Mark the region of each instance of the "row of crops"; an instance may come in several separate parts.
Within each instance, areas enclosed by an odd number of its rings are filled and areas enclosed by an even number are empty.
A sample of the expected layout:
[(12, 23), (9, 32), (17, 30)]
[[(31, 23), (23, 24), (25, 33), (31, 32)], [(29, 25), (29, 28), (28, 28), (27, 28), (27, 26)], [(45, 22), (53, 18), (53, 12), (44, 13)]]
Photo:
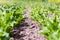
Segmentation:
[(30, 13), (33, 20), (35, 20), (41, 24), (42, 26), (39, 32), (37, 33), (41, 34), (44, 34), (46, 38), (46, 40), (60, 40), (60, 5), (56, 3), (48, 3), (42, 2), (44, 3), (40, 2), (32, 2), (34, 3), (31, 2), (27, 4), (26, 2), (25, 5), (23, 1), (23, 3), (21, 2), (22, 3), (11, 5), (6, 5), (8, 4), (4, 5), (0, 5), (0, 40), (9, 40), (10, 38), (10, 31), (13, 27), (15, 25), (20, 21), (23, 19), (24, 10), (26, 5), (28, 5), (29, 9), (30, 9)]
[(33, 7), (32, 10), (31, 14), (32, 18), (41, 24), (43, 26), (39, 29), (41, 30), (37, 33), (42, 34), (44, 34), (46, 38), (46, 40), (60, 40), (60, 5), (58, 4), (53, 4), (49, 3), (51, 4), (47, 3), (49, 4), (43, 4), (39, 6), (38, 4), (36, 8), (36, 5), (34, 9)]
[(16, 25), (18, 22), (19, 21), (23, 18), (22, 15), (23, 12), (22, 12), (24, 8), (24, 6), (22, 4), (21, 6), (15, 5), (10, 6), (6, 5), (0, 5), (0, 40), (8, 40), (9, 39), (9, 35), (10, 31), (14, 25)]

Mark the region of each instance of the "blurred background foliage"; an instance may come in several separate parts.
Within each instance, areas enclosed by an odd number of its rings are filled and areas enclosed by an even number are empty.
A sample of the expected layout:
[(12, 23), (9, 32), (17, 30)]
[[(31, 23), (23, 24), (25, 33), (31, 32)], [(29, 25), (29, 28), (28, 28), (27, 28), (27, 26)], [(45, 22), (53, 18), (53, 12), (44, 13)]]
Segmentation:
[(0, 0), (0, 4), (7, 4), (11, 5), (15, 3), (20, 3), (23, 2), (21, 3), (26, 2), (24, 3), (29, 2), (54, 2), (59, 3), (60, 1), (60, 0)]

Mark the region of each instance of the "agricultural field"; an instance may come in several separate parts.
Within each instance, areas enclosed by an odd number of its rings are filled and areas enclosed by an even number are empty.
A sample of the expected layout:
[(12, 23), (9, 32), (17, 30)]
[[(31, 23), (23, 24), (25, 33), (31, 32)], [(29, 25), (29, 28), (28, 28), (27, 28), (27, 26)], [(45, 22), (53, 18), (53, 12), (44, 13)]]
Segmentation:
[[(0, 40), (60, 40), (60, 3), (50, 2), (44, 1), (46, 2), (43, 1), (41, 1), (37, 0), (39, 1), (35, 0), (36, 1), (32, 0), (28, 1), (29, 0), (22, 0), (24, 1), (20, 0), (15, 1), (17, 0), (8, 0), (10, 1), (6, 0), (2, 0), (4, 1), (0, 0)], [(42, 39), (42, 34), (44, 36)], [(38, 34), (39, 37), (37, 37)], [(23, 35), (26, 34), (25, 36)], [(30, 35), (32, 36), (27, 36)], [(33, 36), (36, 35), (35, 37)], [(36, 33), (35, 31), (36, 29)], [(21, 33), (22, 31), (22, 35)], [(31, 38), (28, 38), (29, 37)], [(26, 39), (23, 39), (24, 38)]]

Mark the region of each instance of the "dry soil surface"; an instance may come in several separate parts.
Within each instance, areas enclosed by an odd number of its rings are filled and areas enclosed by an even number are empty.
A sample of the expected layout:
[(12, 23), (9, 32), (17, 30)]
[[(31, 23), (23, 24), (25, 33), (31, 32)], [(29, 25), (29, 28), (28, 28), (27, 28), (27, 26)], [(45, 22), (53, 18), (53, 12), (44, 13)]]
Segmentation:
[(11, 31), (11, 36), (10, 40), (45, 40), (44, 35), (41, 35), (36, 32), (38, 32), (40, 28), (40, 24), (39, 24), (35, 21), (29, 18), (24, 18), (23, 20), (16, 25), (15, 26)]

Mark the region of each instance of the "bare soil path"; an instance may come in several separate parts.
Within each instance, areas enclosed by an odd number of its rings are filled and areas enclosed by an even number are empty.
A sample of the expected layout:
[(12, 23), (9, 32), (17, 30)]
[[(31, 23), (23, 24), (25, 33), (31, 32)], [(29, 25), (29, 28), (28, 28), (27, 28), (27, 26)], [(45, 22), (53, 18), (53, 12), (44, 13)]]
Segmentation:
[[(37, 32), (38, 32), (40, 28), (40, 24), (39, 24), (35, 21), (28, 17), (26, 17), (22, 20), (20, 21), (22, 22), (20, 22), (16, 25), (15, 26), (11, 31), (11, 40), (45, 40), (43, 35), (38, 34)], [(28, 10), (27, 8), (26, 10)], [(28, 11), (27, 13), (29, 13)], [(26, 12), (25, 11), (25, 13), (26, 13)]]

